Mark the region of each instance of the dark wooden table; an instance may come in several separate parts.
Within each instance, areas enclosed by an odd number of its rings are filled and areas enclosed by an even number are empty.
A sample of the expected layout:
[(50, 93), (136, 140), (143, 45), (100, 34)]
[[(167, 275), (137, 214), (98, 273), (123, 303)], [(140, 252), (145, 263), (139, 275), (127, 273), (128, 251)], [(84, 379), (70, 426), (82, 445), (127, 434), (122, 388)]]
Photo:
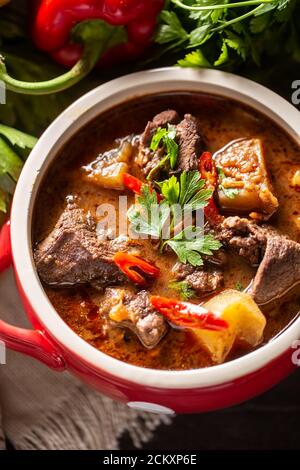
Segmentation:
[[(243, 404), (224, 410), (201, 414), (182, 415), (175, 417), (172, 426), (162, 426), (157, 429), (153, 438), (143, 448), (151, 450), (245, 450), (296, 449), (300, 451), (300, 369), (280, 384), (268, 392)], [(132, 443), (128, 436), (124, 435), (121, 441), (121, 450), (133, 450)]]

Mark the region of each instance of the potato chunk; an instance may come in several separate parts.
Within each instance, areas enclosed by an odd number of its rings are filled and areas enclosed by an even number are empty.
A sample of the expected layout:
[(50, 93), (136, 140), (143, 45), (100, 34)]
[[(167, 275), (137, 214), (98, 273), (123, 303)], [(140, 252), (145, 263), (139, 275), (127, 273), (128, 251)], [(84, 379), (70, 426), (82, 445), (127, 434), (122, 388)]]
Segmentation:
[(96, 160), (92, 162), (88, 165), (83, 167), (84, 177), (88, 180), (104, 188), (111, 189), (120, 190), (124, 189), (123, 180), (123, 175), (129, 171), (129, 163), (133, 152), (133, 148), (130, 142), (126, 141), (123, 141), (119, 148), (113, 149), (104, 153), (99, 155)]
[(260, 343), (263, 337), (263, 332), (266, 324), (266, 320), (259, 308), (249, 294), (237, 291), (232, 289), (228, 289), (215, 296), (203, 305), (207, 309), (228, 322), (229, 326), (228, 330), (218, 331), (212, 331), (201, 329), (193, 331), (200, 343), (209, 353), (215, 363), (222, 363), (236, 342), (254, 347)]
[(278, 209), (278, 201), (274, 194), (268, 175), (266, 167), (263, 148), (261, 140), (253, 138), (254, 139), (243, 139), (233, 142), (215, 154), (214, 158), (219, 174), (219, 178), (218, 197), (220, 206), (223, 210), (236, 213), (249, 214), (255, 218), (267, 219)]

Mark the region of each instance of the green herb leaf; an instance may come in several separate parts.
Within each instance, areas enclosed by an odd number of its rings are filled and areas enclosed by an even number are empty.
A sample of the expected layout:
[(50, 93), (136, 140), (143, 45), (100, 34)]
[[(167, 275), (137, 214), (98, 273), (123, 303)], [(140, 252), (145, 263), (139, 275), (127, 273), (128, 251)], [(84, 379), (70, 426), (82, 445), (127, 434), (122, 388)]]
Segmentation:
[(245, 289), (244, 288), (241, 282), (239, 281), (237, 281), (235, 285), (235, 289), (241, 292)]
[(184, 59), (180, 59), (177, 64), (181, 66), (182, 67), (210, 67), (211, 65), (209, 61), (206, 58), (200, 48), (196, 50), (191, 52), (186, 55)]
[(182, 207), (190, 202), (198, 192), (204, 188), (205, 184), (205, 180), (202, 180), (198, 171), (193, 171), (187, 172), (183, 171), (180, 176), (180, 195), (179, 202)]
[(226, 63), (227, 62), (229, 57), (228, 50), (226, 43), (226, 41), (223, 41), (220, 54), (218, 58), (214, 63), (214, 66), (218, 67)]
[(23, 162), (15, 151), (8, 145), (4, 139), (0, 137), (0, 175), (7, 174), (16, 181), (20, 174), (22, 168)]
[[(9, 145), (5, 139), (0, 136), (0, 212), (6, 212), (10, 197), (13, 193), (15, 187), (15, 183), (19, 176), (23, 165), (23, 161), (13, 148)], [(0, 125), (0, 133), (10, 138), (9, 140), (14, 143), (15, 147), (22, 146), (23, 142), (21, 143), (20, 137), (15, 129), (11, 129)], [(25, 135), (26, 137), (24, 140), (28, 139), (28, 143), (30, 141), (29, 136)], [(16, 140), (19, 144), (16, 145)]]
[[(166, 161), (169, 161), (171, 169), (175, 168), (177, 161), (178, 154), (179, 148), (178, 150), (178, 145), (175, 140), (176, 138), (176, 127), (169, 124), (168, 125), (167, 129), (159, 127), (153, 136), (150, 145), (150, 149), (155, 152), (159, 147), (162, 142), (165, 147), (167, 153), (166, 157)], [(161, 166), (161, 162), (158, 165), (159, 168)], [(151, 171), (156, 171), (157, 167)]]
[[(185, 67), (216, 67), (231, 68), (243, 62), (248, 62), (250, 66), (254, 63), (258, 64), (267, 56), (272, 57), (276, 56), (278, 62), (282, 56), (298, 57), (290, 46), (290, 38), (293, 27), (296, 27), (298, 37), (299, 33), (300, 2), (295, 0), (244, 0), (239, 2), (235, 0), (172, 0), (165, 3), (165, 12), (160, 18), (158, 42), (162, 41), (161, 34), (165, 32), (163, 39), (170, 43), (166, 53), (170, 52), (173, 47), (179, 51), (179, 45), (183, 53), (191, 48), (195, 48), (201, 45), (201, 49), (194, 50), (178, 60), (178, 65)], [(174, 27), (170, 26), (173, 20)]]
[(183, 264), (189, 263), (194, 266), (199, 266), (203, 265), (201, 254), (210, 255), (221, 248), (222, 244), (210, 234), (204, 234), (202, 229), (191, 226), (181, 232), (171, 239), (164, 243), (171, 247)]
[(193, 47), (197, 47), (199, 46), (208, 39), (210, 30), (211, 29), (211, 25), (203, 25), (193, 30), (190, 34), (189, 44)]
[(35, 145), (37, 141), (37, 138), (13, 128), (0, 124), (0, 134), (8, 140), (13, 146), (19, 148), (17, 149), (27, 150), (25, 149), (32, 150)]
[(157, 193), (151, 189), (148, 185), (143, 185), (141, 191), (141, 196), (138, 197), (139, 206), (135, 205), (130, 208), (127, 213), (128, 220), (130, 221), (134, 230), (138, 234), (144, 234), (157, 239), (161, 238), (163, 228), (170, 214), (170, 207), (165, 203), (161, 201), (160, 205), (157, 201)]
[(195, 290), (191, 287), (187, 281), (173, 281), (169, 283), (169, 288), (176, 290), (179, 294), (181, 300), (188, 300), (194, 297), (196, 297), (196, 293)]
[(161, 143), (162, 140), (167, 133), (167, 130), (164, 128), (159, 127), (153, 136), (150, 145), (150, 149), (155, 152), (158, 148)]
[(170, 205), (175, 204), (178, 202), (180, 191), (180, 185), (175, 175), (172, 176), (167, 180), (160, 183), (159, 184), (160, 189), (162, 194), (166, 200)]
[(184, 172), (181, 173), (179, 180), (174, 175), (169, 179), (159, 183), (158, 184), (162, 193), (169, 205), (178, 203), (183, 209), (195, 211), (206, 206), (208, 203), (212, 195), (212, 190), (204, 188), (205, 184), (205, 181), (201, 179), (198, 171)]
[(172, 11), (164, 10), (160, 13), (160, 18), (162, 23), (159, 27), (156, 37), (156, 41), (160, 44), (164, 44), (173, 41), (178, 41), (178, 39), (187, 40), (189, 36), (185, 29), (183, 27), (176, 13)]

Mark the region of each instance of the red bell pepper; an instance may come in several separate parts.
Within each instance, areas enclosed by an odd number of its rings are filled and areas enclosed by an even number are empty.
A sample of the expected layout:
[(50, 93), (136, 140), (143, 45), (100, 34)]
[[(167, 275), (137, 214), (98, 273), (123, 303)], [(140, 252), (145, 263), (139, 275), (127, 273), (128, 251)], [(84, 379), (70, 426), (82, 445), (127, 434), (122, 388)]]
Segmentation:
[(172, 323), (183, 328), (200, 329), (205, 329), (209, 330), (220, 331), (228, 328), (228, 323), (211, 312), (201, 306), (187, 302), (183, 302), (160, 296), (152, 296), (150, 299), (151, 305)]
[(0, 273), (2, 272), (10, 266), (12, 262), (11, 246), (10, 235), (10, 223), (8, 220), (2, 227), (0, 231)]
[[(203, 152), (199, 160), (199, 169), (202, 180), (203, 178), (206, 182), (206, 187), (215, 191), (217, 187), (218, 183), (218, 175), (217, 171), (216, 166), (212, 158), (212, 154), (209, 152)], [(216, 225), (223, 221), (223, 216), (221, 215), (212, 195), (212, 196), (208, 204), (204, 209), (204, 215), (211, 225)]]
[(138, 271), (145, 273), (148, 277), (156, 278), (159, 276), (160, 272), (159, 268), (137, 256), (127, 253), (121, 252), (117, 252), (113, 259), (115, 263), (124, 274), (133, 282), (138, 285), (142, 286), (146, 285), (146, 281), (144, 277)]
[(114, 64), (141, 56), (151, 43), (157, 18), (164, 4), (164, 0), (40, 0), (35, 2), (32, 26), (33, 39), (37, 47), (48, 53), (61, 64), (71, 69), (60, 77), (43, 82), (28, 83), (13, 79), (7, 72), (4, 60), (0, 56), (0, 78), (10, 90), (21, 93), (34, 94), (45, 94), (64, 90), (76, 83), (89, 73), (100, 59), (102, 64)]
[(59, 62), (68, 67), (73, 66), (78, 60), (82, 52), (82, 46), (73, 43), (71, 35), (72, 28), (79, 22), (100, 19), (112, 25), (124, 27), (127, 37), (124, 43), (109, 49), (104, 58), (106, 62), (117, 63), (140, 56), (151, 43), (157, 17), (164, 4), (164, 0), (81, 0), (41, 0), (34, 24), (33, 37), (37, 47), (48, 52)]

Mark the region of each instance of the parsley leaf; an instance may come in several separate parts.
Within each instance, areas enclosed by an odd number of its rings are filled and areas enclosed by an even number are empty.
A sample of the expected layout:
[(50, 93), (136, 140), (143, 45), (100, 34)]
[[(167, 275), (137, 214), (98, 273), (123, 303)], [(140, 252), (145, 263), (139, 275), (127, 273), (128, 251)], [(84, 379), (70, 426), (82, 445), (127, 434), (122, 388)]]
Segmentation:
[(143, 234), (161, 240), (161, 251), (168, 244), (177, 255), (180, 261), (184, 263), (189, 263), (195, 266), (199, 266), (203, 264), (201, 254), (211, 255), (213, 251), (217, 250), (221, 247), (221, 243), (209, 234), (203, 236), (203, 231), (199, 227), (191, 226), (185, 229), (178, 234), (170, 238), (170, 233), (178, 221), (177, 216), (181, 221), (184, 210), (195, 211), (206, 206), (212, 195), (212, 191), (205, 188), (205, 181), (201, 179), (198, 171), (182, 172), (179, 179), (173, 174), (168, 180), (157, 183), (164, 198), (162, 201), (158, 202), (157, 193), (151, 189), (148, 185), (142, 185), (141, 194), (138, 198), (138, 204), (131, 207), (127, 214), (128, 218), (132, 225), (133, 230), (138, 234)]
[(205, 180), (201, 179), (198, 171), (193, 171), (187, 172), (183, 171), (180, 176), (179, 180), (174, 175), (167, 180), (157, 183), (162, 193), (169, 205), (178, 204), (180, 205), (182, 209), (195, 211), (204, 207), (207, 205), (212, 195), (212, 190), (204, 188), (205, 184)]
[(208, 189), (204, 189), (205, 184), (205, 180), (201, 179), (198, 171), (193, 171), (189, 172), (183, 172), (180, 176), (180, 191), (179, 204), (182, 206), (190, 206), (191, 210), (196, 210), (204, 207), (208, 204), (209, 200), (212, 195), (212, 190)]
[(156, 41), (160, 44), (168, 43), (174, 40), (178, 41), (178, 39), (184, 40), (188, 39), (188, 34), (182, 25), (176, 13), (172, 11), (163, 10), (160, 15), (160, 19), (162, 23), (159, 29), (158, 33), (156, 37)]
[[(176, 127), (172, 125), (168, 124), (167, 129), (159, 127), (153, 136), (150, 145), (150, 149), (155, 152), (159, 147), (162, 142), (165, 147), (167, 153), (165, 161), (169, 160), (171, 169), (175, 168), (177, 161), (178, 153), (179, 149), (178, 145), (175, 140), (176, 138)], [(156, 167), (150, 172), (156, 171)], [(161, 162), (159, 164), (161, 167)]]
[(177, 203), (179, 198), (180, 192), (180, 184), (175, 175), (172, 176), (167, 180), (160, 183), (159, 184), (160, 189), (162, 194), (167, 201), (170, 205), (175, 204)]
[(212, 26), (205, 24), (207, 25), (202, 25), (195, 29), (190, 33), (189, 42), (190, 46), (194, 47), (198, 47), (199, 46), (208, 39), (211, 27)]
[(127, 213), (127, 216), (132, 225), (133, 230), (138, 234), (148, 235), (158, 239), (162, 237), (162, 230), (170, 215), (170, 209), (168, 205), (162, 202), (160, 203), (157, 202), (157, 193), (151, 189), (148, 185), (143, 185), (141, 191), (141, 196), (138, 197), (138, 201), (139, 205), (135, 205), (130, 208)]
[(173, 281), (169, 283), (169, 288), (176, 290), (179, 294), (181, 300), (188, 300), (196, 296), (196, 294), (195, 290), (191, 287), (187, 281)]
[(36, 138), (12, 128), (4, 125), (0, 124), (0, 212), (6, 212), (9, 203), (10, 197), (13, 193), (15, 186), (15, 184), (21, 172), (23, 164), (23, 159), (27, 157), (28, 153), (33, 147), (37, 140)]
[(37, 141), (37, 138), (13, 128), (0, 124), (0, 135), (1, 135), (6, 139), (18, 150), (32, 150)]
[(150, 145), (150, 149), (155, 152), (158, 148), (162, 140), (166, 134), (167, 132), (168, 131), (164, 128), (159, 127), (153, 136)]
[(169, 240), (168, 240), (163, 244), (170, 246), (176, 254), (181, 262), (185, 264), (189, 263), (194, 266), (199, 266), (203, 265), (201, 254), (212, 255), (214, 250), (215, 251), (220, 249), (222, 245), (212, 234), (204, 234), (202, 228), (190, 226)]
[(186, 55), (184, 59), (180, 59), (177, 64), (181, 66), (182, 67), (210, 67), (211, 65), (209, 61), (206, 58), (200, 48), (196, 50), (191, 52)]

